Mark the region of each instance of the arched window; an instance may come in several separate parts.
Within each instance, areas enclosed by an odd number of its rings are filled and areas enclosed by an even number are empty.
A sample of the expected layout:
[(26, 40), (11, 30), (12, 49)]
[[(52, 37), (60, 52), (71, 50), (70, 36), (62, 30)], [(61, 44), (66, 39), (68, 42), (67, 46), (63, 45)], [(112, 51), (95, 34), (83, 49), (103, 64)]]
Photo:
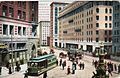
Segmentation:
[(56, 12), (57, 11), (57, 7), (55, 7)]
[(108, 11), (107, 7), (105, 10), (105, 13), (109, 12)]
[(59, 12), (61, 9), (61, 7), (59, 7)]
[(110, 7), (109, 12), (110, 13), (112, 13), (112, 9)]
[(96, 12), (99, 13), (99, 8), (96, 8)]

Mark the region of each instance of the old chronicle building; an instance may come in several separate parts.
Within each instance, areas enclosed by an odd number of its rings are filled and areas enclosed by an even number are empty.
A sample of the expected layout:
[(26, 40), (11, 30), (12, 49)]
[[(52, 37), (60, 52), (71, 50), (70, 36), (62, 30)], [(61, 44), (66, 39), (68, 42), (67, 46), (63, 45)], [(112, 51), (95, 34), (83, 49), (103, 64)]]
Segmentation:
[(58, 19), (60, 10), (61, 10), (69, 3), (57, 2), (52, 2), (50, 5), (50, 47), (58, 47), (59, 45), (59, 20)]
[(61, 11), (60, 10), (59, 19), (59, 45), (60, 47), (73, 48), (81, 48), (90, 52), (94, 52), (97, 47), (100, 47), (101, 43), (103, 43), (104, 47), (105, 48), (111, 52), (112, 46), (112, 37), (111, 39), (112, 31), (112, 9), (113, 1), (75, 1), (69, 5)]
[[(35, 55), (37, 54), (32, 52), (36, 52), (37, 45), (36, 41), (37, 37), (36, 28), (37, 30), (37, 24), (36, 24), (38, 20), (38, 2), (36, 1), (30, 1), (32, 2), (24, 1), (4, 1), (0, 2), (0, 64), (1, 62), (3, 66), (4, 65), (8, 62), (12, 63), (13, 60), (14, 64), (18, 61), (19, 63), (23, 63), (27, 61), (27, 60), (33, 56), (37, 56)], [(12, 57), (13, 54), (13, 59)]]

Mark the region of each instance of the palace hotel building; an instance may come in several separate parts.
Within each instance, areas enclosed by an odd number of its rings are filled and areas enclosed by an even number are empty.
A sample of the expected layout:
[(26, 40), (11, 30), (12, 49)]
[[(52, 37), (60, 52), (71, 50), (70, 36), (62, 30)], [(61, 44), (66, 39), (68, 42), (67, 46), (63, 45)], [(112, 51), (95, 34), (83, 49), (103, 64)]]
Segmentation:
[(2, 63), (2, 65), (6, 65), (7, 62), (16, 64), (15, 63), (18, 61), (21, 64), (27, 61), (31, 57), (36, 55), (37, 54), (32, 52), (36, 52), (37, 44), (36, 39), (37, 41), (37, 36), (36, 29), (37, 31), (38, 13), (38, 2), (36, 1), (1, 1), (0, 4), (0, 63)]
[(65, 8), (61, 11), (60, 10), (59, 19), (59, 46), (62, 47), (69, 48), (73, 48), (82, 49), (90, 52), (94, 52), (96, 48), (99, 48), (102, 42), (102, 45), (103, 43), (105, 49), (109, 50), (110, 53), (112, 49), (112, 15), (113, 9), (112, 4), (113, 6), (113, 1), (76, 1), (70, 4)]

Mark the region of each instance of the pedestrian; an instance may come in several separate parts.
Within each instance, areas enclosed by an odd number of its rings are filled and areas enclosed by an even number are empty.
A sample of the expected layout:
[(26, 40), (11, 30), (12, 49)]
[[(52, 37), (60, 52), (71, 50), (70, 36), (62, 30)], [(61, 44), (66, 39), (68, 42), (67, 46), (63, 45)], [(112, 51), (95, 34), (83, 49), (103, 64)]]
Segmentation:
[(62, 64), (62, 65), (63, 71), (65, 66), (66, 66), (66, 62), (65, 60)]
[(59, 66), (63, 65), (62, 64), (62, 59), (60, 59)]
[(111, 68), (108, 68), (108, 72), (112, 77), (112, 73)]
[(9, 68), (9, 74), (12, 74), (11, 65), (11, 63), (8, 68)]
[(120, 72), (120, 63), (118, 66), (118, 75)]
[(94, 62), (95, 67), (96, 69), (98, 64), (97, 60)]
[(28, 74), (26, 70), (25, 73), (24, 78), (28, 78)]
[(83, 71), (84, 69), (84, 67), (85, 65), (83, 61), (82, 66)]
[(115, 63), (114, 66), (115, 71), (117, 71), (117, 65)]
[(58, 65), (58, 58), (56, 61), (57, 67)]
[(81, 61), (79, 65), (81, 71), (81, 65), (82, 67)]
[(1, 74), (2, 66), (0, 66), (0, 76)]
[(75, 65), (73, 61), (72, 68), (72, 74), (75, 74)]
[(93, 58), (92, 65), (94, 65), (94, 60)]
[(47, 73), (46, 71), (43, 75), (43, 78), (47, 78)]
[(71, 73), (70, 70), (70, 66), (68, 66), (67, 71), (67, 75)]

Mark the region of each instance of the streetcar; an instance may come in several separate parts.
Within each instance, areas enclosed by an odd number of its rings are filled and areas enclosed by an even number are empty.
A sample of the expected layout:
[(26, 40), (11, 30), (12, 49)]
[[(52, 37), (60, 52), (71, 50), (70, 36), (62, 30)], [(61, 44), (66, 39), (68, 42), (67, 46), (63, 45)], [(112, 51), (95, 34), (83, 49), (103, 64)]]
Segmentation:
[[(100, 49), (100, 47), (97, 47), (93, 53), (92, 52), (93, 57), (98, 57), (100, 52), (101, 52)], [(108, 59), (110, 58), (110, 54), (107, 53), (109, 52), (105, 49), (103, 49), (103, 51), (105, 55), (106, 56), (103, 58)]]
[(79, 57), (77, 58), (82, 59), (84, 55), (84, 52), (82, 50), (78, 49), (70, 49), (70, 51), (69, 49), (67, 53), (70, 61), (71, 60), (74, 58)]
[(55, 55), (53, 54), (47, 54), (49, 55), (45, 55), (34, 58), (31, 58), (27, 63), (27, 68), (28, 66), (27, 73), (29, 75), (40, 75), (45, 72), (51, 69), (52, 69), (57, 66), (57, 59)]

